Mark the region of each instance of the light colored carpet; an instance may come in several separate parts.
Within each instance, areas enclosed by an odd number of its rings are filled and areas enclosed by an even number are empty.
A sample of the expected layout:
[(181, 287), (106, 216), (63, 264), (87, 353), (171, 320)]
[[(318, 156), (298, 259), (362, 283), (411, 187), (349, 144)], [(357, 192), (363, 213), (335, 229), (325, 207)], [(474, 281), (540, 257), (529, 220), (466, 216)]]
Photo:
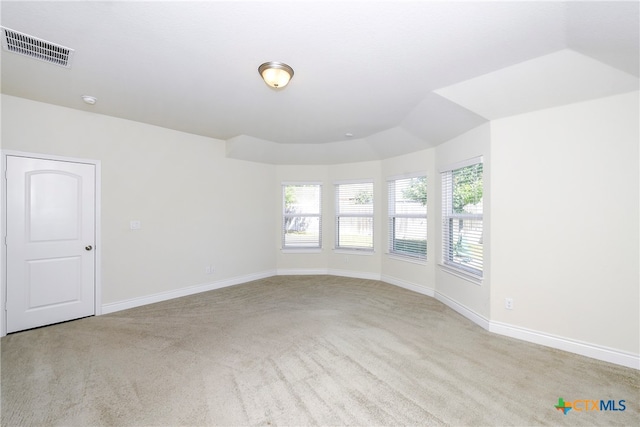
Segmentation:
[[(377, 281), (325, 276), (281, 276), (110, 314), (9, 335), (1, 341), (1, 421), (3, 426), (26, 425), (145, 425), (536, 425), (639, 425), (640, 375), (638, 371), (488, 333), (434, 299)], [(568, 400), (585, 399), (626, 399), (626, 411), (571, 411), (566, 415), (554, 408), (560, 396)]]

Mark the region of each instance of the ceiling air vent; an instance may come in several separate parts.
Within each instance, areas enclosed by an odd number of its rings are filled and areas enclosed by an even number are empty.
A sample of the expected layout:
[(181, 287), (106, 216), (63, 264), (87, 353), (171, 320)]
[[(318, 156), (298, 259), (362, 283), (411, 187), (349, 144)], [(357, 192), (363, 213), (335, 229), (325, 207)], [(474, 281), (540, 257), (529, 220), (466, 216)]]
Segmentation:
[(61, 66), (67, 68), (71, 67), (71, 60), (73, 56), (74, 50), (69, 48), (46, 41), (8, 28), (2, 27), (2, 45), (5, 50), (29, 57)]

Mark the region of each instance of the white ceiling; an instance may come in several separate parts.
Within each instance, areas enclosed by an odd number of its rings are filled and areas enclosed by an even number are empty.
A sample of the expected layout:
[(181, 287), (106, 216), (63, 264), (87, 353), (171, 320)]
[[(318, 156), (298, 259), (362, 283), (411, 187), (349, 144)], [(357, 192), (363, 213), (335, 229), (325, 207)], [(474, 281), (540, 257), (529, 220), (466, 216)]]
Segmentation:
[[(1, 25), (76, 50), (70, 70), (2, 50), (2, 93), (77, 109), (124, 118), (224, 140), (230, 157), (281, 164), (339, 163), (384, 158), (435, 146), (491, 119), (638, 89), (640, 12), (638, 1), (623, 2), (345, 1), (261, 1), (141, 2), (127, 1), (33, 2), (1, 1)], [(288, 87), (277, 91), (266, 86), (256, 71), (261, 62), (283, 61), (294, 67), (295, 75)], [(89, 107), (80, 100), (85, 93), (99, 98), (97, 104)]]

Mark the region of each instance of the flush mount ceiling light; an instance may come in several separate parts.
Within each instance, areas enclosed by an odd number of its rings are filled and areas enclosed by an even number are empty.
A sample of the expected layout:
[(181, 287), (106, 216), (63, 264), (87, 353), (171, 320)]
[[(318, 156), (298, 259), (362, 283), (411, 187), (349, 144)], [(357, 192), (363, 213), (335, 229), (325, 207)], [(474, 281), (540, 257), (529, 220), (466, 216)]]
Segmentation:
[(295, 73), (289, 65), (279, 62), (270, 61), (272, 62), (266, 62), (259, 66), (258, 70), (264, 81), (270, 86), (274, 88), (282, 88), (286, 86)]
[(86, 104), (93, 105), (97, 102), (97, 98), (94, 97), (89, 95), (83, 95), (81, 98)]

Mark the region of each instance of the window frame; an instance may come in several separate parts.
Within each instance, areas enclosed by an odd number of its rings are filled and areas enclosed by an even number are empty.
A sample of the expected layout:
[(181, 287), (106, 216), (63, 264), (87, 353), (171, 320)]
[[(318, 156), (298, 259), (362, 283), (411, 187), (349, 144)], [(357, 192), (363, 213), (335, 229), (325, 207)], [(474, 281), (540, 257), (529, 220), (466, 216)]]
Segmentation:
[[(458, 213), (454, 212), (453, 203), (453, 173), (467, 167), (482, 164), (482, 183), (483, 197), (479, 200), (483, 202), (485, 191), (484, 161), (482, 156), (478, 156), (443, 168), (440, 172), (442, 200), (442, 228), (441, 265), (447, 270), (466, 279), (470, 279), (477, 283), (481, 283), (484, 276), (484, 243), (482, 247), (481, 267), (479, 268), (463, 264), (454, 260), (453, 239), (454, 239), (453, 224), (458, 221), (470, 221), (479, 222), (481, 227), (480, 237), (484, 242), (484, 210), (482, 207), (482, 213)], [(475, 256), (473, 259), (479, 259)]]
[[(304, 182), (282, 182), (281, 187), (282, 207), (281, 242), (281, 249), (285, 251), (301, 252), (320, 251), (322, 248), (322, 182)], [(286, 239), (286, 229), (287, 219), (294, 219), (297, 218), (318, 218), (318, 244), (313, 246), (305, 245), (297, 245), (287, 244)], [(286, 195), (287, 187), (305, 187), (308, 186), (314, 186), (318, 188), (318, 213), (286, 213)]]
[[(427, 172), (418, 172), (416, 173), (387, 177), (388, 212), (387, 210), (388, 239), (388, 255), (403, 260), (423, 263), (427, 261), (428, 257), (427, 238), (428, 240), (428, 201), (425, 205), (425, 209), (424, 213), (415, 214), (403, 213), (398, 213), (396, 203), (395, 192), (399, 181), (411, 180), (417, 178), (424, 178), (426, 186), (427, 180)], [(396, 244), (396, 219), (424, 219), (425, 249), (424, 254), (414, 252), (398, 250)]]
[[(375, 244), (375, 181), (372, 179), (340, 181), (334, 182), (335, 200), (335, 242), (334, 249), (337, 251), (351, 251), (369, 254), (374, 252)], [(346, 245), (340, 245), (340, 218), (362, 218), (371, 219), (371, 247), (352, 246)], [(350, 185), (362, 185), (365, 184), (371, 184), (371, 213), (351, 213), (341, 212), (340, 193), (340, 187)]]

